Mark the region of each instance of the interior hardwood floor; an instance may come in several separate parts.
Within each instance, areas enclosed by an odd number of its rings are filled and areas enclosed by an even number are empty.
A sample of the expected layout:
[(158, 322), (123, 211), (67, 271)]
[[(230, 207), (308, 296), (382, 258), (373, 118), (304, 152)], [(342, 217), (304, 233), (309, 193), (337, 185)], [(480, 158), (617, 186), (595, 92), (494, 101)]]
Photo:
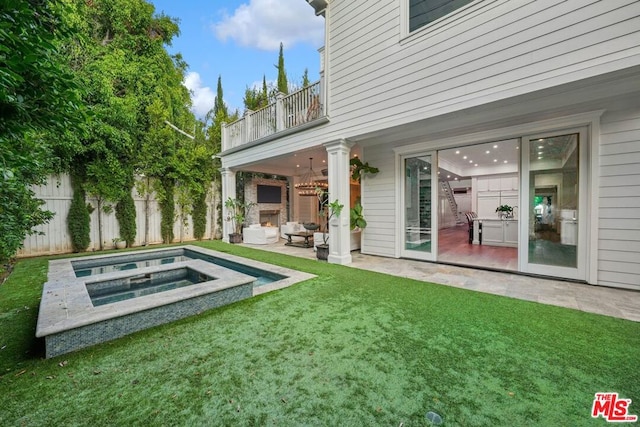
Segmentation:
[(468, 227), (466, 224), (439, 230), (438, 239), (438, 260), (443, 262), (505, 270), (517, 271), (518, 265), (518, 249), (515, 247), (505, 247), (469, 244), (468, 235)]

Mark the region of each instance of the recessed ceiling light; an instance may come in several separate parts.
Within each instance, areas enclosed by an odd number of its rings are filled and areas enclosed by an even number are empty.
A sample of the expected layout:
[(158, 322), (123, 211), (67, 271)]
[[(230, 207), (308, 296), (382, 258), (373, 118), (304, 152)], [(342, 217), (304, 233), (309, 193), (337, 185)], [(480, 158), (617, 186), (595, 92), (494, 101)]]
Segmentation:
[(543, 151), (538, 151), (538, 155), (542, 155), (543, 153)]
[(469, 163), (473, 163), (473, 161), (471, 160), (469, 160)]
[(503, 163), (505, 163), (505, 164), (509, 162), (506, 160), (504, 160)]
[(490, 154), (490, 150), (488, 150), (484, 153), (489, 154)]
[(539, 160), (544, 158), (542, 156), (538, 156), (537, 160), (538, 159)]
[(538, 139), (539, 143), (540, 142), (544, 141), (544, 139)]
[(479, 165), (477, 163), (473, 165), (476, 167)]
[(300, 166), (301, 165), (297, 164), (296, 167), (299, 168)]
[(463, 155), (463, 159), (467, 159), (467, 158), (466, 154), (464, 157)]
[(450, 175), (447, 175), (447, 178), (450, 178)]
[(494, 159), (493, 162), (497, 162), (497, 159)]
[(440, 171), (438, 171), (438, 174), (440, 174)]
[(460, 154), (460, 152), (461, 151), (457, 150), (456, 149), (455, 154)]
[(519, 149), (519, 146), (516, 146), (516, 149)]
[(458, 177), (456, 177), (453, 179), (457, 181), (458, 179)]
[(539, 145), (538, 148), (538, 149), (542, 149), (545, 147), (543, 145)]
[(494, 150), (495, 149), (498, 148), (498, 147), (497, 143), (496, 145), (493, 145)]
[(322, 160), (322, 163), (326, 163), (326, 160)]

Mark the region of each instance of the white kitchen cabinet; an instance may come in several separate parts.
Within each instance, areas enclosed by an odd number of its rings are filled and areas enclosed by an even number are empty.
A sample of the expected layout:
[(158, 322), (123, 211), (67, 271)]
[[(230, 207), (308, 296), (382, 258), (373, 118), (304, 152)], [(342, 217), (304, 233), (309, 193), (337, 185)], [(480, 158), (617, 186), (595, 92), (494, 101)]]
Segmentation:
[(493, 215), (497, 216), (495, 210), (500, 204), (500, 192), (490, 192), (486, 191), (484, 192), (478, 193), (477, 206), (477, 215), (480, 217), (489, 217)]
[(502, 221), (484, 220), (482, 223), (482, 244), (489, 245), (503, 242), (503, 230)]
[[(491, 246), (504, 246), (517, 247), (518, 243), (518, 220), (514, 219), (505, 220), (486, 218), (480, 218), (474, 222), (474, 235), (473, 244), (479, 244)], [(482, 237), (480, 242), (480, 233)], [(480, 222), (482, 226), (480, 229)]]
[(517, 246), (518, 242), (518, 221), (514, 220), (504, 220), (503, 223), (503, 242), (506, 244), (512, 244)]
[(516, 175), (514, 176), (505, 176), (500, 178), (500, 190), (505, 191), (513, 190), (517, 190), (519, 189), (518, 184), (518, 176)]

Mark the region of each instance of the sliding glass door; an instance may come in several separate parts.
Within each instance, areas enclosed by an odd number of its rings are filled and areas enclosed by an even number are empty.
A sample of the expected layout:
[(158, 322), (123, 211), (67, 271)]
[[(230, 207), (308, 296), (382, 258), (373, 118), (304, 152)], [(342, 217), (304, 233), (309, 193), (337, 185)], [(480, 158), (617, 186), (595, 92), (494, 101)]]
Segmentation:
[(524, 272), (581, 280), (586, 278), (587, 192), (587, 133), (584, 128), (565, 132), (525, 137), (522, 142), (522, 186), (520, 206), (527, 207), (521, 210), (521, 224), (520, 231), (523, 244), (519, 246), (520, 270)]
[(416, 259), (433, 260), (436, 246), (437, 233), (433, 233), (432, 230), (437, 230), (434, 212), (434, 206), (436, 187), (433, 183), (437, 182), (433, 162), (434, 154), (427, 154), (403, 157), (401, 161), (404, 171), (402, 185), (402, 228), (403, 232), (402, 243), (402, 256)]

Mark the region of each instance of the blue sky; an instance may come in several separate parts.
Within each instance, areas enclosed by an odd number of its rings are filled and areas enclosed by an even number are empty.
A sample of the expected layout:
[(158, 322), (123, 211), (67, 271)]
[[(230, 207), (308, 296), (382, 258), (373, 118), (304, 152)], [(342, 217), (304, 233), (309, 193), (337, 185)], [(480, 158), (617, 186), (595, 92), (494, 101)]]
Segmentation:
[(317, 50), (324, 44), (324, 22), (322, 17), (316, 17), (313, 8), (303, 0), (147, 0), (155, 6), (157, 15), (162, 12), (179, 20), (180, 34), (167, 49), (171, 53), (181, 53), (189, 68), (184, 84), (192, 91), (193, 111), (200, 118), (213, 106), (218, 76), (221, 76), (225, 101), (231, 110), (238, 109), (242, 112), (244, 92), (247, 86), (261, 85), (264, 74), (268, 83), (276, 81), (279, 44), (283, 42), (285, 66), (289, 79), (295, 83), (301, 82), (304, 71), (308, 67), (310, 81), (317, 81), (320, 61)]

